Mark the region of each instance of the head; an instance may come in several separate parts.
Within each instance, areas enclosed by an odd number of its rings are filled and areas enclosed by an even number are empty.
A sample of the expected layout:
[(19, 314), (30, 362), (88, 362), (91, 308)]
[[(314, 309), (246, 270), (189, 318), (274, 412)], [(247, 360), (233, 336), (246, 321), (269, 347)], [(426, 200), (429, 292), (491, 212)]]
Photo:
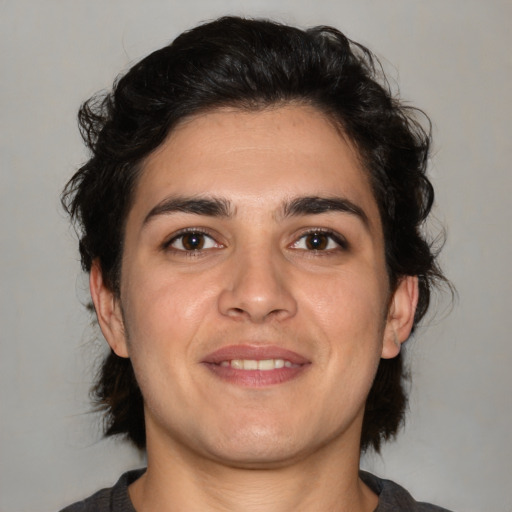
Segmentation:
[[(265, 112), (293, 105), (310, 109), (326, 119), (354, 149), (377, 206), (382, 232), (386, 278), (391, 296), (405, 278), (414, 276), (418, 287), (418, 299), (412, 330), (427, 312), (433, 282), (443, 278), (436, 263), (436, 257), (422, 229), (433, 202), (433, 188), (425, 175), (430, 137), (417, 119), (421, 112), (403, 105), (392, 95), (378, 63), (369, 51), (331, 27), (318, 27), (305, 31), (267, 21), (223, 18), (183, 33), (171, 44), (153, 53), (134, 66), (116, 82), (112, 92), (94, 97), (82, 106), (79, 117), (83, 137), (91, 152), (91, 157), (70, 180), (63, 194), (63, 203), (78, 227), (82, 265), (87, 273), (95, 266), (100, 269), (103, 283), (119, 299), (121, 295), (126, 226), (136, 192), (150, 158), (183, 123), (200, 116), (225, 110), (248, 113)], [(139, 447), (146, 445), (143, 399), (129, 358), (120, 357), (112, 351), (104, 361), (94, 389), (96, 399), (106, 414), (106, 435), (124, 434)], [(378, 450), (382, 442), (394, 436), (403, 420), (406, 401), (402, 356), (381, 359), (366, 402), (360, 448), (372, 447)]]

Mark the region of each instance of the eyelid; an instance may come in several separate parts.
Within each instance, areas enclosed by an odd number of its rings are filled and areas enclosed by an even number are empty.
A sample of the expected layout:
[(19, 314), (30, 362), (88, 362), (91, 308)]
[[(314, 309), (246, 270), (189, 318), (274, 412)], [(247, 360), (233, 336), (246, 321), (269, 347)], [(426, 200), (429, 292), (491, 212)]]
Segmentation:
[[(191, 250), (179, 249), (172, 246), (179, 238), (187, 234), (193, 233), (197, 233), (209, 238), (215, 243), (217, 249), (224, 247), (223, 243), (218, 241), (218, 237), (211, 233), (209, 229), (201, 227), (186, 227), (175, 232), (162, 243), (162, 249), (165, 251), (172, 251), (189, 256), (198, 255), (202, 252), (211, 250), (215, 248)], [(311, 249), (298, 249), (308, 252), (327, 253), (331, 253), (337, 250), (349, 250), (349, 244), (345, 237), (338, 232), (327, 228), (307, 228), (299, 233), (294, 239), (294, 241), (290, 246), (292, 249), (301, 240), (310, 235), (320, 234), (329, 237), (338, 247), (331, 249), (321, 249), (317, 250)]]
[(214, 241), (217, 247), (215, 248), (223, 247), (223, 244), (217, 240), (215, 236), (207, 229), (199, 227), (187, 227), (174, 232), (171, 236), (166, 239), (162, 245), (162, 249), (168, 251), (173, 251), (177, 253), (183, 253), (189, 256), (196, 255), (201, 252), (211, 250), (212, 248), (201, 249), (193, 250), (188, 251), (184, 249), (179, 249), (171, 246), (172, 244), (185, 235), (192, 233), (200, 234)]
[[(291, 245), (292, 247), (298, 243), (301, 240), (308, 236), (318, 234), (324, 235), (328, 237), (332, 240), (339, 246), (338, 248), (342, 250), (349, 250), (349, 244), (345, 237), (339, 233), (331, 229), (325, 228), (309, 228), (302, 232)], [(337, 250), (335, 249), (327, 249), (319, 250), (315, 251), (314, 249), (301, 249), (310, 252), (327, 253)]]

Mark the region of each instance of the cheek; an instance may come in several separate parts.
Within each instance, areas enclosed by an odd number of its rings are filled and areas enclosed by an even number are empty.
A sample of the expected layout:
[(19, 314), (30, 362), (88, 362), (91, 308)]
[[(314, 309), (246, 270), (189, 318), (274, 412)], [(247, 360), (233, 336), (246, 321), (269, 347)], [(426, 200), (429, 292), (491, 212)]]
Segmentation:
[(332, 334), (338, 333), (344, 337), (350, 336), (361, 340), (368, 337), (375, 338), (377, 333), (382, 333), (386, 317), (386, 288), (383, 284), (384, 280), (369, 272), (355, 272), (345, 271), (336, 275), (332, 275), (324, 279), (316, 281), (314, 286), (302, 287), (308, 292), (303, 294), (303, 300), (323, 330)]
[(130, 320), (131, 338), (136, 339), (140, 338), (145, 339), (150, 335), (157, 340), (162, 338), (179, 337), (186, 334), (187, 330), (193, 331), (195, 327), (204, 317), (207, 311), (213, 307), (214, 295), (213, 287), (203, 279), (199, 279), (195, 276), (186, 275), (175, 272), (169, 272), (166, 268), (152, 272), (147, 272), (132, 279), (126, 289), (126, 298), (123, 302), (127, 316)]
[(192, 355), (194, 339), (203, 322), (209, 296), (197, 294), (197, 287), (192, 286), (190, 280), (182, 281), (170, 278), (164, 274), (154, 275), (147, 273), (143, 279), (132, 280), (126, 288), (126, 297), (123, 309), (129, 352), (136, 376), (148, 406), (151, 408), (162, 399), (159, 392), (163, 385), (173, 394), (176, 386), (169, 386), (169, 382), (174, 383), (180, 382), (183, 388), (187, 388), (189, 379), (187, 371), (194, 362)]
[[(308, 302), (311, 319), (320, 338), (326, 341), (322, 345), (321, 362), (327, 383), (336, 383), (336, 389), (343, 388), (350, 403), (359, 403), (363, 401), (373, 381), (381, 356), (385, 322), (385, 312), (386, 290), (375, 275), (345, 272), (324, 282), (305, 298)], [(326, 394), (332, 397), (332, 390), (326, 389)]]

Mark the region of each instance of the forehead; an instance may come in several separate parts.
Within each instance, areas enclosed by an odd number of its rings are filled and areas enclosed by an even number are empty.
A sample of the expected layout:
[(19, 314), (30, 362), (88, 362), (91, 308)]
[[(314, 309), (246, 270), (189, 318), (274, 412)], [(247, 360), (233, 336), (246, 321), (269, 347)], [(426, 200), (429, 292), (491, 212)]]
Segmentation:
[(142, 173), (136, 190), (132, 213), (142, 215), (171, 194), (197, 197), (213, 195), (227, 198), (237, 207), (263, 208), (274, 212), (285, 199), (300, 196), (343, 196), (360, 205), (369, 215), (370, 220), (378, 214), (366, 171), (361, 163), (357, 149), (335, 124), (314, 108), (306, 106), (289, 105), (253, 112), (230, 109), (220, 109), (189, 118), (179, 124), (162, 144), (145, 160)]

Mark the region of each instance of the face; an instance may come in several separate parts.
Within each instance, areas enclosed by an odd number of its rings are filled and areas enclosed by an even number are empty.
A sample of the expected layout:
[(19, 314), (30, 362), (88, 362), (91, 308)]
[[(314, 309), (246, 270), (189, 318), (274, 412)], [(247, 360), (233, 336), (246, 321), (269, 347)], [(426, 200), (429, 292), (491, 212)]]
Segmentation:
[(414, 280), (405, 278), (392, 296), (385, 267), (383, 235), (378, 210), (367, 178), (352, 144), (323, 115), (306, 106), (289, 106), (257, 112), (218, 110), (184, 121), (146, 161), (127, 220), (119, 300), (103, 284), (98, 266), (91, 272), (91, 289), (104, 335), (118, 355), (131, 358), (144, 398), (148, 443), (189, 452), (201, 457), (249, 467), (284, 463), (306, 457), (322, 448), (358, 450), (364, 404), (381, 357), (393, 357), (408, 335), (414, 310)]

